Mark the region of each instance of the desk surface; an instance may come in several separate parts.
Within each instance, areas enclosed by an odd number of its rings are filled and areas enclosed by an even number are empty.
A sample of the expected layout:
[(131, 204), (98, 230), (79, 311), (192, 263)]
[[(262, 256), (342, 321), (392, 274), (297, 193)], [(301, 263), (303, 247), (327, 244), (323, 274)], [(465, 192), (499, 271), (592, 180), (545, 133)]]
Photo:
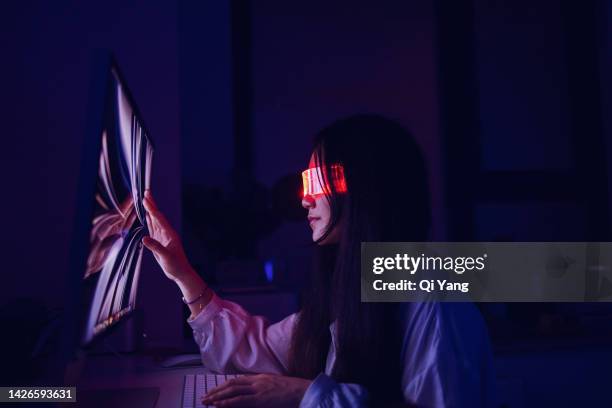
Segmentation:
[(201, 366), (197, 367), (163, 368), (159, 362), (154, 361), (151, 357), (133, 356), (91, 356), (85, 361), (80, 380), (77, 384), (77, 395), (79, 390), (114, 389), (128, 388), (159, 387), (159, 397), (156, 407), (161, 408), (169, 408), (180, 407), (182, 394), (184, 375), (189, 374), (202, 373), (206, 370)]

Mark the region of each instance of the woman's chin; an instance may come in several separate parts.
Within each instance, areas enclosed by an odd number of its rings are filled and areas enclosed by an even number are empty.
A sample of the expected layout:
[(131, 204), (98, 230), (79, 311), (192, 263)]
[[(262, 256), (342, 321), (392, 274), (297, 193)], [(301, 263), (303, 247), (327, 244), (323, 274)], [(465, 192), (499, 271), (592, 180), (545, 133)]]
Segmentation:
[(338, 239), (337, 235), (332, 233), (332, 234), (327, 235), (323, 240), (320, 240), (323, 235), (323, 233), (317, 233), (313, 232), (312, 238), (313, 242), (317, 243), (319, 245), (326, 245), (338, 243)]
[[(326, 234), (326, 227), (316, 228), (320, 226), (315, 222), (311, 224), (312, 232), (312, 241), (320, 245), (324, 245), (338, 243), (340, 235), (340, 230), (337, 225), (329, 234)], [(324, 239), (320, 239), (324, 237)]]
[(325, 235), (325, 231), (320, 229), (318, 229), (314, 228), (312, 234), (312, 241), (320, 245), (324, 245), (329, 243), (329, 236), (325, 237), (325, 239), (321, 240), (321, 238)]

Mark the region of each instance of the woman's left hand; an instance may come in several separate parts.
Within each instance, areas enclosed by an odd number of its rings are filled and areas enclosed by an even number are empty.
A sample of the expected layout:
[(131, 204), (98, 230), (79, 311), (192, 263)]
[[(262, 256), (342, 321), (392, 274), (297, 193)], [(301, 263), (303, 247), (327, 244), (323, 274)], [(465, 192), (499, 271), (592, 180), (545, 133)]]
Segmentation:
[(298, 407), (306, 390), (312, 381), (300, 378), (268, 374), (259, 374), (257, 375), (251, 375), (234, 378), (215, 388), (205, 395), (202, 402), (207, 405), (213, 405), (217, 407)]

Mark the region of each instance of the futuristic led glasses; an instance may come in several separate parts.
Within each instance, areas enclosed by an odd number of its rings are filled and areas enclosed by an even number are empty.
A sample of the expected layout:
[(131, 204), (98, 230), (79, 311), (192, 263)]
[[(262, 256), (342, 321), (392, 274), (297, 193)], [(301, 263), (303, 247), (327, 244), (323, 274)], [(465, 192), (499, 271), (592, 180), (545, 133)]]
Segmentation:
[[(331, 193), (331, 188), (326, 185), (326, 181), (321, 167), (312, 167), (302, 172), (303, 190), (303, 197), (310, 196), (315, 197)], [(334, 190), (339, 193), (343, 193), (347, 191), (346, 181), (344, 175), (344, 170), (342, 164), (334, 164), (330, 166), (331, 171), (330, 180), (334, 187)]]

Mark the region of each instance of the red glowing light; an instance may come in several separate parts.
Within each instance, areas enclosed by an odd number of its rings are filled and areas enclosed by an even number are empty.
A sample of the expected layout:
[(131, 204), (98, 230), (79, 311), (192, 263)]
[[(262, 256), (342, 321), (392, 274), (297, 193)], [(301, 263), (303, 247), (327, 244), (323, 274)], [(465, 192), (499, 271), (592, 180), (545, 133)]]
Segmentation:
[[(325, 181), (322, 169), (321, 167), (312, 167), (302, 172), (303, 190), (303, 196), (309, 196), (316, 197), (321, 195), (330, 193), (329, 187), (325, 185)], [(335, 164), (331, 166), (331, 181), (333, 184), (335, 191), (339, 193), (345, 193), (347, 189), (343, 166), (339, 164)]]

